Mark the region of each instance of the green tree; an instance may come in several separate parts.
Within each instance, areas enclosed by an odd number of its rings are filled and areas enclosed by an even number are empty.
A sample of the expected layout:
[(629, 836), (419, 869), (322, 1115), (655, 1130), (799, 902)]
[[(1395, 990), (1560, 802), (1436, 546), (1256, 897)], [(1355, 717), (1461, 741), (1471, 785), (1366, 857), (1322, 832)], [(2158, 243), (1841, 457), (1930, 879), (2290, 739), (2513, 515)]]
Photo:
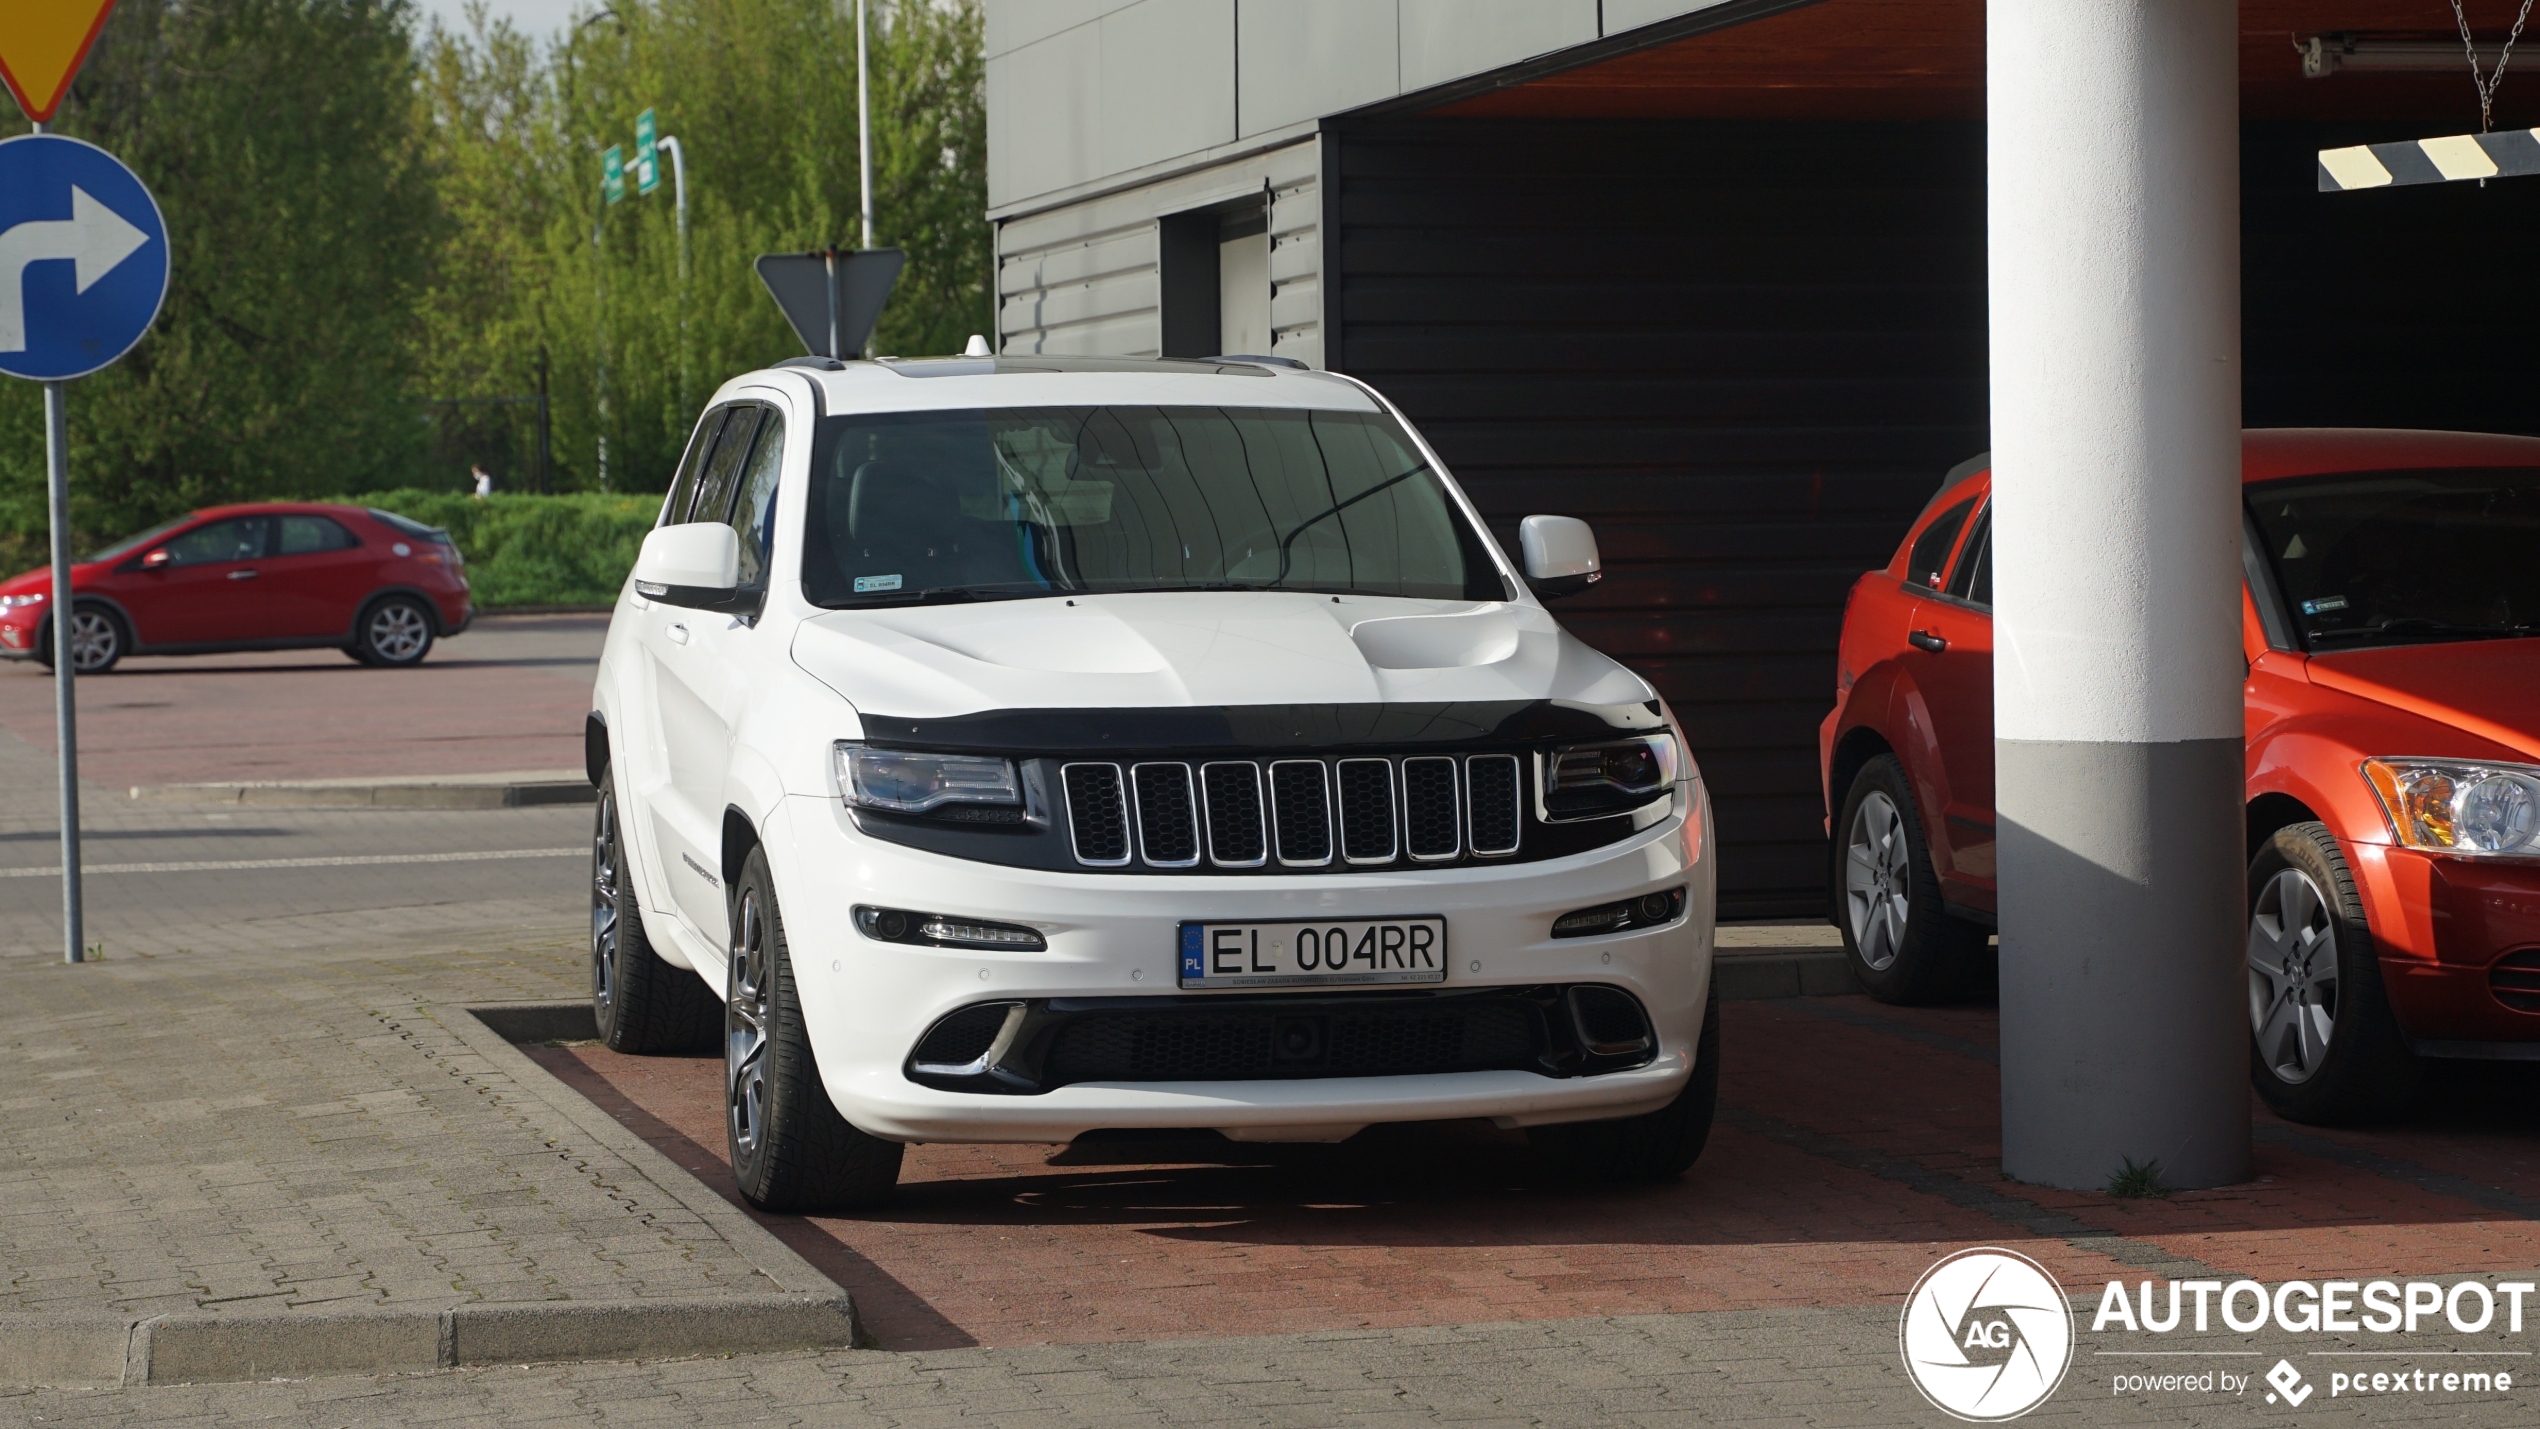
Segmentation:
[[(542, 372), (552, 403), (559, 488), (596, 487), (604, 442), (612, 490), (663, 490), (701, 405), (725, 377), (801, 351), (749, 266), (755, 255), (859, 242), (853, 8), (836, 0), (629, 0), (585, 18), (543, 48), (477, 12), (464, 36), (436, 29), (422, 49), (428, 140), (448, 216), (423, 326), (422, 365), (436, 396), (486, 397), (535, 391)], [(871, 8), (877, 243), (907, 248), (911, 260), (875, 338), (884, 352), (951, 352), (986, 324), (989, 251), (984, 211), (985, 128), (978, 0), (882, 0)], [(668, 173), (657, 193), (602, 209), (601, 151), (631, 143), (636, 115), (648, 106), (685, 150), (689, 198), (689, 265), (682, 276)]]
[[(56, 121), (56, 130), (94, 141), (130, 164), (155, 193), (170, 232), (171, 288), (152, 332), (120, 363), (69, 387), (75, 526), (87, 537), (116, 534), (207, 502), (253, 495), (312, 495), (393, 485), (415, 469), (424, 435), (412, 401), (416, 299), (438, 236), (437, 203), (416, 148), (411, 12), (406, 0), (121, 0)], [(36, 384), (0, 381), (0, 521), (23, 557), (45, 529), (44, 460)], [(12, 109), (5, 133), (25, 130)]]

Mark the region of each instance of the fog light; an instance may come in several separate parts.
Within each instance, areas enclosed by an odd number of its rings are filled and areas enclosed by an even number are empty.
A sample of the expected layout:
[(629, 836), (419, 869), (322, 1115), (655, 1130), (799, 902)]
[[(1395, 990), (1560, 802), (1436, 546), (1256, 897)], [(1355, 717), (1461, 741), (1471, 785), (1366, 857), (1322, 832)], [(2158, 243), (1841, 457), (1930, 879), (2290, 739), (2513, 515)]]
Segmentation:
[(1673, 922), (1683, 914), (1687, 896), (1685, 888), (1680, 887), (1635, 898), (1574, 911), (1560, 916), (1551, 927), (1554, 938), (1580, 937), (1657, 927)]
[(853, 910), (854, 922), (866, 937), (881, 941), (915, 945), (1036, 951), (1046, 949), (1044, 936), (1032, 928), (920, 912), (858, 905)]

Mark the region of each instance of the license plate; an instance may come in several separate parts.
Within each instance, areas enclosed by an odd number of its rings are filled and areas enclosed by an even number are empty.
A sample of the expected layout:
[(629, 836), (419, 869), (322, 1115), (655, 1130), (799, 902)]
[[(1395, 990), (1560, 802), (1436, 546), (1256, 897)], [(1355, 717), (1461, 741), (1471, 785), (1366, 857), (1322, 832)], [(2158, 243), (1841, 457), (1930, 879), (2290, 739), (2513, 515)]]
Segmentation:
[(1234, 923), (1182, 923), (1179, 928), (1180, 987), (1193, 988), (1429, 983), (1446, 979), (1446, 924), (1442, 917), (1404, 917), (1368, 920), (1292, 920)]

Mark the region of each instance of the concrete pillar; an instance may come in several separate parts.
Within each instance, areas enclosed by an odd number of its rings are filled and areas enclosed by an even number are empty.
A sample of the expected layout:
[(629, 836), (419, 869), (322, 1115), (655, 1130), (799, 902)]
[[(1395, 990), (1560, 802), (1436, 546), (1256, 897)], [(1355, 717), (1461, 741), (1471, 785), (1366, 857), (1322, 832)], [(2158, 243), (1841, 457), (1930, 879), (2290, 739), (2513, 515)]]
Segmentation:
[(2101, 1189), (2126, 1160), (2158, 1161), (2171, 1187), (2205, 1187), (2246, 1179), (2251, 1151), (2244, 976), (2239, 507), (2240, 343), (2236, 0), (1991, 0), (1987, 10), (1991, 388), (1995, 497), (1996, 704), (2004, 1170), (2015, 1179), (2069, 1188)]

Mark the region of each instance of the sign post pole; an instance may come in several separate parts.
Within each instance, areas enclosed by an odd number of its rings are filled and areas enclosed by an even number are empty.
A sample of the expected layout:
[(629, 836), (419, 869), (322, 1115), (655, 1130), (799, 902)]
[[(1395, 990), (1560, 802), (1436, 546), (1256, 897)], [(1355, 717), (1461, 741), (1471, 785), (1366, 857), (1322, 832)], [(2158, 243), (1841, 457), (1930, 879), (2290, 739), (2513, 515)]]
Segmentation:
[(49, 133), (49, 124), (112, 10), (113, 0), (58, 0), (49, 6), (19, 7), (0, 28), (0, 78), (31, 122), (32, 133), (0, 143), (0, 373), (40, 382), (43, 388), (50, 534), (52, 653), (55, 679), (65, 962), (85, 962), (76, 708), (78, 614), (74, 587), (65, 382), (117, 361), (152, 326), (166, 292), (169, 268), (165, 222), (145, 185), (116, 158), (90, 144)]
[(68, 446), (64, 382), (57, 379), (44, 381), (51, 549), (54, 664), (59, 762), (59, 805), (66, 963), (77, 964), (85, 960), (77, 759), (71, 533), (68, 499)]

